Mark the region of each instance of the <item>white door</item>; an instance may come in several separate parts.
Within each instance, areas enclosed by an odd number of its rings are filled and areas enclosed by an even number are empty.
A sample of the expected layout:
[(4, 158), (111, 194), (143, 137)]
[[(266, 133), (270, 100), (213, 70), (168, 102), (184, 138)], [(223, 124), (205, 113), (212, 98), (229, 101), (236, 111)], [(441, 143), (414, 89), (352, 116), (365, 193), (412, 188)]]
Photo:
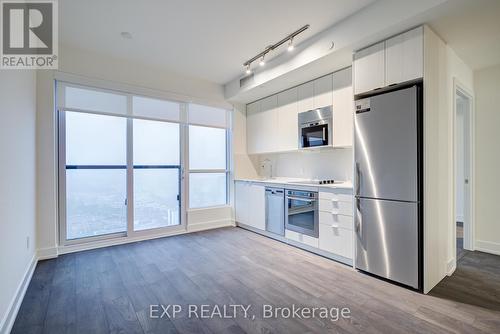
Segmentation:
[(295, 87), (278, 94), (278, 138), (277, 142), (278, 144), (277, 151), (289, 151), (298, 149), (298, 101), (297, 103), (298, 95), (298, 89)]
[(314, 91), (313, 100), (313, 108), (321, 108), (327, 106), (332, 106), (332, 97), (333, 85), (332, 74), (330, 74), (319, 78), (313, 81), (313, 93)]
[(423, 76), (423, 28), (419, 27), (394, 37), (386, 41), (386, 85), (396, 84), (424, 77)]
[(247, 201), (249, 204), (248, 221), (249, 219), (248, 225), (258, 229), (265, 230), (265, 186), (256, 184), (251, 184), (248, 191), (249, 197)]
[(358, 94), (370, 91), (375, 89), (385, 87), (385, 42), (381, 42), (359, 51), (354, 54), (354, 76), (355, 94)]
[(353, 123), (354, 101), (352, 85), (352, 68), (350, 67), (343, 70), (333, 73), (333, 127), (334, 125), (333, 134), (333, 147), (351, 147), (353, 139)]
[(247, 182), (241, 181), (237, 181), (235, 184), (235, 218), (236, 222), (244, 224), (248, 224), (248, 213), (249, 191), (249, 186)]

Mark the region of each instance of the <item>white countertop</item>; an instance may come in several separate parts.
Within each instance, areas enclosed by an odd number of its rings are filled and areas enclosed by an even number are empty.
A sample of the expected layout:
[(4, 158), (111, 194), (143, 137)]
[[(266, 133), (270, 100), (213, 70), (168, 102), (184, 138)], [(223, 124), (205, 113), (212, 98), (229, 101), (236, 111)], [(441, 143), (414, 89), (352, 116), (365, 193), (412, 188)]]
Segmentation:
[(349, 181), (332, 184), (325, 184), (311, 183), (307, 183), (308, 179), (293, 178), (279, 177), (274, 178), (270, 178), (266, 179), (262, 178), (254, 179), (235, 179), (235, 181), (242, 181), (260, 183), (280, 185), (287, 186), (287, 185), (300, 186), (313, 187), (329, 189), (352, 189), (353, 187), (352, 182)]

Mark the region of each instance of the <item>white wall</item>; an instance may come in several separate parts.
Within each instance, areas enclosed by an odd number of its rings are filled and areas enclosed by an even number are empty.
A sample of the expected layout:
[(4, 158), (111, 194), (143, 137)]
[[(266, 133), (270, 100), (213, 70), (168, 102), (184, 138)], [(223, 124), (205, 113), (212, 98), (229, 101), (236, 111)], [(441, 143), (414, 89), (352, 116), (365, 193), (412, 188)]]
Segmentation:
[(500, 141), (500, 65), (476, 71), (474, 75), (475, 97), (476, 104), (475, 109), (475, 202), (475, 249), (500, 255), (500, 228), (498, 204), (500, 197), (498, 191), (500, 187), (500, 151), (497, 146)]
[(424, 35), (424, 179), (424, 292), (428, 292), (448, 274), (452, 273), (456, 265), (456, 244), (454, 215), (455, 211), (454, 195), (455, 191), (455, 176), (453, 167), (454, 159), (454, 134), (453, 129), (454, 107), (454, 82), (459, 82), (469, 91), (473, 92), (473, 79), (472, 70), (429, 28), (425, 26)]
[[(35, 130), (36, 115), (35, 100), (35, 72), (20, 70), (2, 70), (0, 74), (0, 154), (1, 158), (0, 169), (0, 271), (1, 275), (0, 294), (0, 332), (5, 332), (11, 325), (12, 315), (16, 311), (12, 309), (19, 288), (34, 259), (35, 251), (36, 208), (35, 195), (36, 184), (35, 173)], [(26, 244), (29, 237), (29, 245)]]
[[(210, 82), (182, 76), (174, 73), (164, 72), (158, 70), (145, 64), (135, 63), (116, 58), (107, 57), (99, 54), (66, 47), (60, 46), (59, 71), (40, 71), (37, 81), (37, 105), (38, 117), (37, 121), (38, 181), (38, 196), (39, 206), (37, 211), (39, 224), (37, 236), (40, 257), (45, 258), (57, 256), (58, 239), (57, 204), (57, 166), (56, 125), (54, 107), (54, 78), (62, 78), (66, 80), (74, 80), (91, 83), (104, 88), (118, 87), (122, 90), (131, 90), (145, 94), (152, 92), (165, 98), (188, 102), (192, 102), (230, 109), (232, 105), (227, 103), (224, 98), (222, 86)], [(229, 222), (231, 218), (231, 211), (224, 208), (216, 212), (212, 210), (209, 214), (210, 218), (218, 217), (219, 222)], [(198, 214), (188, 216), (193, 217), (192, 222), (193, 228), (200, 229), (208, 227)]]
[(258, 161), (256, 168), (260, 176), (265, 176), (261, 167), (264, 160), (268, 159), (271, 161), (274, 177), (286, 177), (310, 179), (332, 179), (342, 181), (352, 181), (353, 167), (352, 168), (353, 151), (349, 148), (344, 149), (316, 150), (260, 155)]

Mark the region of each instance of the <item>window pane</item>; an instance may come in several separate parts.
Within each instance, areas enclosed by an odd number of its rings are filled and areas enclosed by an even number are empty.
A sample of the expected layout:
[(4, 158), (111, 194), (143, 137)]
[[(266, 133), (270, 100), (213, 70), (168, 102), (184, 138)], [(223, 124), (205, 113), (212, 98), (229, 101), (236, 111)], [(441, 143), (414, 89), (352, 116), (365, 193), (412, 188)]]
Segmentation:
[(84, 110), (97, 111), (126, 115), (127, 111), (127, 99), (125, 95), (122, 95), (94, 90), (71, 87), (65, 87), (65, 108), (75, 108)]
[(189, 180), (189, 196), (190, 208), (197, 208), (226, 205), (226, 173), (191, 173)]
[(224, 129), (213, 128), (191, 125), (189, 128), (189, 161), (190, 169), (226, 169), (226, 130)]
[(226, 117), (227, 111), (223, 109), (206, 106), (194, 104), (189, 104), (189, 123), (201, 125), (217, 126), (222, 127), (227, 127), (227, 121)]
[(66, 126), (66, 165), (126, 165), (126, 119), (121, 117), (108, 116), (74, 112), (65, 112)]
[(179, 194), (179, 169), (134, 169), (134, 230), (140, 230), (163, 227), (180, 224), (180, 204), (178, 196)]
[(133, 138), (134, 160), (134, 165), (180, 165), (180, 146), (179, 125), (174, 123), (134, 119), (133, 122)]
[(73, 239), (126, 231), (127, 225), (127, 220), (125, 200), (126, 196), (126, 169), (71, 169), (66, 171), (66, 192), (67, 230), (67, 239)]
[(135, 96), (133, 98), (133, 115), (138, 116), (154, 118), (177, 121), (180, 120), (180, 104), (176, 102), (155, 99)]

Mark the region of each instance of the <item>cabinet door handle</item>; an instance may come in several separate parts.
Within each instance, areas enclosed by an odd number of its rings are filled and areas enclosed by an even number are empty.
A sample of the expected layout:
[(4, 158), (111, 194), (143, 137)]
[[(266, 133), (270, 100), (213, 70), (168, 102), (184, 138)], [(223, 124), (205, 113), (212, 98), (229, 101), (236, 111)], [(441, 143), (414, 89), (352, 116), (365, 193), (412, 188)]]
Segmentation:
[(337, 224), (332, 224), (331, 227), (337, 229), (335, 228), (339, 228), (339, 225)]
[(331, 213), (333, 215), (337, 215), (340, 213), (337, 211), (332, 210)]

